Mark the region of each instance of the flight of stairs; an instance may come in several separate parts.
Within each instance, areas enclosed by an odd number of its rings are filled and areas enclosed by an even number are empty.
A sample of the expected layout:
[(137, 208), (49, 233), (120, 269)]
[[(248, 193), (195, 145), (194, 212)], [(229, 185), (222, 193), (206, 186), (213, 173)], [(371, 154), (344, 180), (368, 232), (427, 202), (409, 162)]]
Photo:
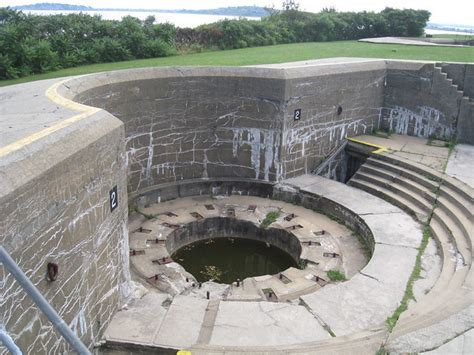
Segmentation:
[(421, 328), (429, 327), (470, 306), (473, 302), (474, 276), (472, 268), (473, 220), (473, 189), (460, 181), (423, 165), (388, 154), (372, 154), (347, 184), (356, 187), (386, 200), (406, 211), (421, 223), (428, 223), (431, 236), (436, 240), (442, 261), (441, 274), (432, 288), (425, 296), (410, 305), (407, 311), (403, 313), (391, 335), (393, 339)]
[(459, 86), (449, 75), (445, 70), (443, 66), (443, 63), (436, 63), (434, 67), (434, 72), (442, 77), (452, 86), (454, 90), (456, 90), (459, 95), (461, 95), (461, 100), (465, 101), (472, 105), (474, 105), (474, 98), (468, 96)]

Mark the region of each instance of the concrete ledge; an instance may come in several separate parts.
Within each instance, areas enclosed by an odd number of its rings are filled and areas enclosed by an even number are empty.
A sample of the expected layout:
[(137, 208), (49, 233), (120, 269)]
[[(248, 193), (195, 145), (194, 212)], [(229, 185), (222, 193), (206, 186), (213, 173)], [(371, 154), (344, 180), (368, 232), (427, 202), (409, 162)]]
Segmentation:
[[(422, 232), (421, 227), (401, 210), (378, 198), (359, 190), (340, 183), (317, 176), (303, 175), (283, 182), (298, 189), (298, 194), (309, 195), (330, 200), (342, 206), (352, 213), (360, 217), (364, 223), (372, 233), (374, 241), (373, 255), (367, 266), (358, 275), (347, 282), (337, 286), (325, 288), (311, 295), (301, 297), (302, 301), (331, 328), (336, 335), (347, 335), (359, 330), (377, 327), (385, 327), (384, 322), (398, 306), (403, 296), (405, 288), (414, 266), (418, 248), (422, 238)], [(321, 209), (321, 206), (313, 205), (313, 208)], [(304, 207), (311, 208), (308, 204)]]

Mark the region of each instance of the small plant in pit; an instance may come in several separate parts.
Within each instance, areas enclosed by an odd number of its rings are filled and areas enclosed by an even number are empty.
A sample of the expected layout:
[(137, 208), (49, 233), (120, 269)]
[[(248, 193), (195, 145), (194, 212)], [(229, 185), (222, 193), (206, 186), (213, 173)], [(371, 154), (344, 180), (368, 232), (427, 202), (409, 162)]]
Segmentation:
[(281, 213), (279, 209), (278, 211), (274, 211), (268, 212), (266, 216), (259, 226), (262, 228), (266, 228), (270, 225), (275, 222), (280, 215)]
[(333, 269), (334, 270), (329, 270), (327, 273), (328, 278), (332, 281), (345, 281), (346, 279), (346, 278), (345, 274), (337, 270)]
[(308, 264), (308, 260), (306, 259), (301, 258), (299, 261), (299, 265), (298, 265), (301, 270), (307, 269), (306, 268)]
[(211, 265), (207, 265), (204, 267), (205, 269), (206, 270), (199, 272), (203, 275), (208, 278), (209, 278), (209, 281), (220, 281), (220, 279), (222, 275), (222, 271), (218, 268), (215, 266)]

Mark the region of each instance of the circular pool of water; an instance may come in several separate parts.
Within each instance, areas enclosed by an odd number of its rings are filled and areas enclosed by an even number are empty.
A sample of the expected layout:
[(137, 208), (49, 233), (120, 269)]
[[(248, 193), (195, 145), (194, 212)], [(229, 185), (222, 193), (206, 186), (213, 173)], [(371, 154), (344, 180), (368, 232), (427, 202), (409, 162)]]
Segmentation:
[(239, 237), (234, 238), (230, 237), (220, 238), (205, 239), (187, 245), (179, 249), (172, 255), (172, 259), (180, 264), (200, 282), (205, 282), (211, 280), (216, 282), (230, 284), (238, 279), (243, 280), (246, 278), (255, 276), (276, 274), (290, 267), (297, 267), (295, 260), (286, 252), (268, 243)]

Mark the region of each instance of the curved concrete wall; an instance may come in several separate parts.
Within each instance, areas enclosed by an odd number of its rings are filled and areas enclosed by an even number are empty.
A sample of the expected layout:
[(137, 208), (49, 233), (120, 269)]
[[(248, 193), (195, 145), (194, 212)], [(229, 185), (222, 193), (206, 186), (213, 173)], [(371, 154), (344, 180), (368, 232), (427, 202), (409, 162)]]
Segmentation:
[[(0, 146), (0, 242), (64, 320), (90, 349), (97, 342), (123, 300), (129, 281), (126, 176), (123, 124), (109, 114), (102, 111), (77, 121), (51, 134), (54, 123), (48, 123), (42, 139), (34, 141), (35, 137), (29, 136), (29, 144), (21, 140), (17, 141), (15, 146)], [(0, 282), (0, 329), (4, 328), (25, 354), (47, 354), (72, 352), (68, 345), (7, 270), (3, 267)], [(50, 261), (58, 265), (58, 276), (56, 281), (49, 281), (47, 277), (47, 265)], [(117, 185), (118, 207), (111, 213), (109, 203), (109, 191)], [(0, 353), (7, 353), (6, 349), (0, 346)]]
[(226, 238), (231, 237), (254, 240), (269, 244), (289, 254), (297, 265), (299, 263), (302, 250), (301, 244), (298, 238), (293, 234), (284, 229), (276, 228), (262, 228), (249, 221), (226, 217), (212, 217), (199, 221), (194, 221), (183, 226), (169, 234), (166, 239), (166, 247), (170, 255), (171, 255), (181, 248), (192, 243), (203, 240), (217, 238)]
[[(227, 178), (275, 181), (314, 170), (323, 158), (345, 138), (370, 132), (377, 122), (382, 104), (385, 63), (381, 61), (360, 61), (354, 63), (320, 67), (279, 69), (275, 68), (209, 68), (145, 69), (88, 76), (70, 81), (62, 90), (63, 95), (84, 104), (102, 108), (124, 121), (129, 172), (128, 190), (131, 198), (151, 191), (163, 184), (192, 179), (214, 179)], [(299, 120), (294, 120), (294, 112), (298, 108), (302, 114)]]

